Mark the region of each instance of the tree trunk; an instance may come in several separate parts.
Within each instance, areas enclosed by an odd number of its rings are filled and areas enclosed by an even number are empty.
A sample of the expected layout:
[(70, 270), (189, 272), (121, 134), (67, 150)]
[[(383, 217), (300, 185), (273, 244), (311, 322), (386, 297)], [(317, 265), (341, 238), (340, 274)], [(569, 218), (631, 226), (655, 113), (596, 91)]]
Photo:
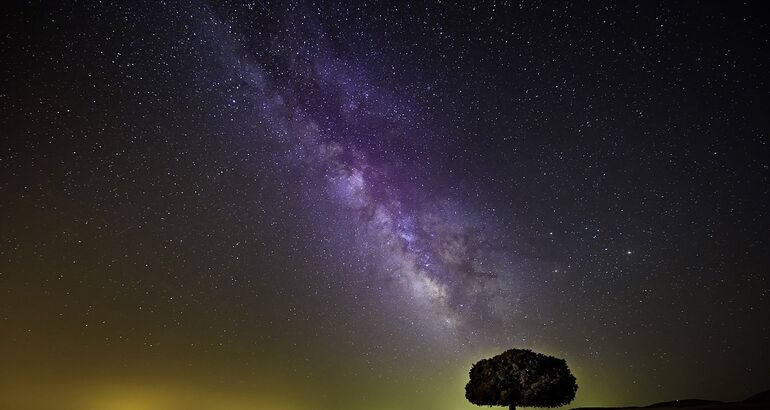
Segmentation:
[(512, 405), (509, 406), (509, 410), (516, 410), (516, 406), (512, 404)]

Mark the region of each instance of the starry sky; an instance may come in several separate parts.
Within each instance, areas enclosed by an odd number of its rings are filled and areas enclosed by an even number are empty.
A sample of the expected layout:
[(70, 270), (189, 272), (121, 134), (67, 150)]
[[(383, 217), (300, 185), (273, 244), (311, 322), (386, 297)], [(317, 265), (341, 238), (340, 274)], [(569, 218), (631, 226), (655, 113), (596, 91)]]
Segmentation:
[(766, 388), (770, 362), (770, 256), (768, 252), (770, 53), (768, 22), (755, 2), (285, 2), (268, 0), (211, 2), (199, 1), (13, 2), (1, 12), (0, 113), (0, 403), (20, 409), (155, 410), (183, 408), (346, 409), (472, 409), (462, 390), (473, 362), (516, 346), (566, 358), (580, 386), (573, 407), (641, 404), (692, 397), (737, 401)]

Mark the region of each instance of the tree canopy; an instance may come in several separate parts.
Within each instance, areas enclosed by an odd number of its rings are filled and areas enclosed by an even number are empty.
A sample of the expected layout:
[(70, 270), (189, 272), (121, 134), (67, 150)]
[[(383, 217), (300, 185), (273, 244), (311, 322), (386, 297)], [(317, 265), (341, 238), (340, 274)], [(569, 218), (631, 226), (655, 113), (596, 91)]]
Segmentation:
[(483, 359), (473, 365), (469, 373), (470, 379), (465, 388), (467, 398), (472, 404), (483, 405), (508, 406), (513, 410), (516, 406), (535, 407), (555, 407), (565, 405), (574, 399), (577, 388), (576, 379), (571, 373), (565, 360), (524, 349), (511, 349), (489, 359)]

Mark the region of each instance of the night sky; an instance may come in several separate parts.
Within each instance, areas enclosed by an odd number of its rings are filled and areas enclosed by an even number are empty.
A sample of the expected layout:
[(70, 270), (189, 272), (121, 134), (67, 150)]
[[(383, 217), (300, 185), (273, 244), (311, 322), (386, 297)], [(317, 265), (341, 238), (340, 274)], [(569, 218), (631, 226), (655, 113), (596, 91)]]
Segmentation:
[(403, 3), (240, 1), (39, 2), (3, 4), (0, 46), (0, 405), (20, 409), (151, 410), (211, 408), (342, 410), (469, 410), (463, 389), (472, 363), (515, 346), (565, 358), (579, 383), (575, 406), (638, 405), (689, 397), (738, 400), (770, 387), (770, 215), (770, 126), (770, 30), (760, 2), (651, 2)]

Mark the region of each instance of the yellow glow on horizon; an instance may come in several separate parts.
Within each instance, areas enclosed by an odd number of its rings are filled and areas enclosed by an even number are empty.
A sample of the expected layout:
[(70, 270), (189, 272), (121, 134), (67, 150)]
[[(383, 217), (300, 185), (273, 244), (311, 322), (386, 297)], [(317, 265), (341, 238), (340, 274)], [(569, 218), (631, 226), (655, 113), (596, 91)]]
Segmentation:
[(162, 382), (135, 383), (117, 382), (72, 384), (67, 386), (28, 388), (12, 388), (5, 392), (0, 400), (0, 407), (11, 406), (18, 409), (95, 410), (212, 410), (250, 410), (259, 409), (282, 410), (302, 410), (311, 408), (302, 404), (294, 397), (276, 390), (241, 385), (238, 389), (228, 387), (214, 388), (191, 384), (176, 384), (166, 383)]

